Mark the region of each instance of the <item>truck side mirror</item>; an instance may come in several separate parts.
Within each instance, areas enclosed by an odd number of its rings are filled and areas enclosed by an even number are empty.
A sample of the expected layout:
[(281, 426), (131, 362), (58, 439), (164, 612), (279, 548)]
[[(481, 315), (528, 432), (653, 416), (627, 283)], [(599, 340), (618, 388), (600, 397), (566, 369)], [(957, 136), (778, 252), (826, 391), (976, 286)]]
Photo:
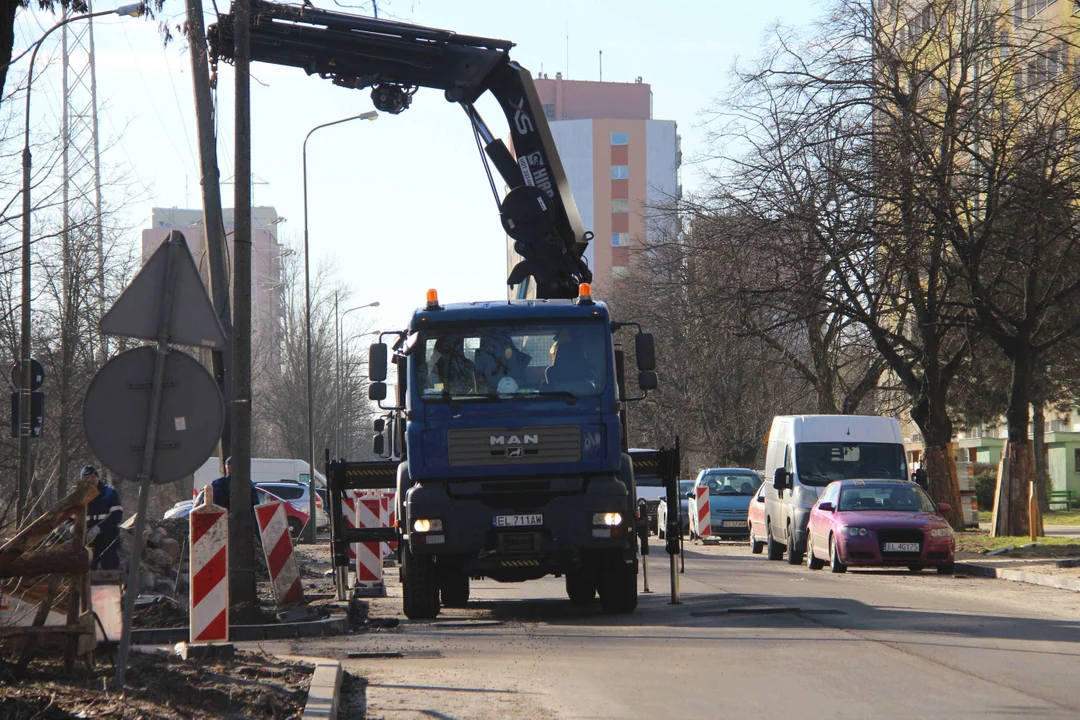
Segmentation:
[(387, 388), (385, 382), (371, 382), (369, 385), (369, 400), (376, 401), (381, 401), (386, 399), (387, 395)]
[(370, 345), (369, 351), (368, 372), (370, 380), (374, 382), (382, 382), (386, 380), (388, 363), (388, 356), (387, 345), (384, 343), (375, 343)]
[(376, 433), (382, 433), (385, 428), (385, 418), (376, 418), (373, 423), (373, 428)]
[(382, 457), (384, 453), (384, 437), (380, 433), (373, 436), (373, 442), (372, 446), (374, 454), (379, 457)]
[(644, 391), (655, 390), (658, 385), (658, 379), (656, 373), (652, 371), (640, 371), (638, 380), (640, 389)]
[(655, 370), (655, 345), (653, 335), (649, 333), (640, 332), (635, 335), (635, 352), (637, 364), (639, 371), (651, 371)]
[(776, 490), (781, 491), (789, 487), (789, 477), (786, 469), (782, 467), (777, 467), (774, 473), (774, 486)]

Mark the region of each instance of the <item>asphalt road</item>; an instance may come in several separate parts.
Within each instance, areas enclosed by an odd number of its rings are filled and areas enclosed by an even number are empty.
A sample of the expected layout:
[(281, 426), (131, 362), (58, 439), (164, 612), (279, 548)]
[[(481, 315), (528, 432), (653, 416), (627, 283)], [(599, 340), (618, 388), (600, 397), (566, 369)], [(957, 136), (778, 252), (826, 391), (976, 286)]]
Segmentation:
[[(360, 701), (368, 717), (401, 720), (408, 718), (796, 718), (1077, 718), (1080, 711), (1080, 594), (1002, 581), (882, 571), (850, 572), (842, 576), (768, 561), (741, 546), (690, 547), (682, 580), (683, 605), (669, 606), (666, 556), (652, 555), (650, 579), (654, 594), (642, 595), (638, 611), (631, 616), (607, 617), (596, 608), (574, 609), (565, 598), (562, 580), (551, 579), (516, 585), (476, 582), (469, 608), (447, 611), (434, 623), (403, 623), (398, 629), (335, 639), (263, 645), (264, 650), (343, 658), (347, 670), (368, 680)], [(389, 598), (372, 602), (372, 615), (400, 617), (399, 586), (391, 577)], [(344, 659), (349, 652), (369, 653), (365, 659)]]

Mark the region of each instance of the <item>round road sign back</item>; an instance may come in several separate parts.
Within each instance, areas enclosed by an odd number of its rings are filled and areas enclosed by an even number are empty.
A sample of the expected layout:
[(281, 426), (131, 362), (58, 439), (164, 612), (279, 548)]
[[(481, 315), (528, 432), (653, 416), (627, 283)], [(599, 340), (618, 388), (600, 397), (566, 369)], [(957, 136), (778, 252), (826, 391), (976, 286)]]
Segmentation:
[[(42, 386), (45, 376), (44, 369), (41, 363), (35, 359), (31, 359), (31, 390), (36, 391)], [(22, 361), (17, 361), (12, 365), (11, 377), (12, 385), (17, 389), (22, 388)]]
[[(136, 479), (141, 469), (154, 370), (155, 349), (148, 345), (124, 352), (108, 362), (92, 380), (84, 401), (83, 421), (85, 433), (91, 449), (104, 465), (119, 476), (132, 480)], [(194, 358), (179, 350), (170, 350), (166, 360), (160, 419), (152, 470), (153, 482), (161, 484), (173, 482), (193, 473), (208, 457), (220, 439), (224, 418), (223, 400), (211, 374)]]

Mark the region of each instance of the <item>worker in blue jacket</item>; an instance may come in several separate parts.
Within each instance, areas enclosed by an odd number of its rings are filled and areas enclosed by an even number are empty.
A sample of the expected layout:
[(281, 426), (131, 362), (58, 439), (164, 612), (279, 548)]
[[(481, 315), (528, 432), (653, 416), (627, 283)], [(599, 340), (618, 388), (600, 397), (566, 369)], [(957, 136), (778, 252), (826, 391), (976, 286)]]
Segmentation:
[[(231, 479), (232, 461), (231, 456), (225, 460), (225, 475), (216, 479), (211, 483), (213, 490), (213, 503), (216, 505), (231, 511)], [(252, 511), (254, 514), (254, 507), (259, 504), (258, 493), (253, 482), (250, 487), (251, 505)]]
[(86, 544), (93, 549), (92, 570), (120, 570), (119, 545), (119, 526), (123, 516), (123, 509), (119, 495), (116, 490), (99, 478), (98, 471), (93, 466), (87, 465), (82, 469), (81, 476), (97, 483), (98, 494), (87, 506), (87, 527)]

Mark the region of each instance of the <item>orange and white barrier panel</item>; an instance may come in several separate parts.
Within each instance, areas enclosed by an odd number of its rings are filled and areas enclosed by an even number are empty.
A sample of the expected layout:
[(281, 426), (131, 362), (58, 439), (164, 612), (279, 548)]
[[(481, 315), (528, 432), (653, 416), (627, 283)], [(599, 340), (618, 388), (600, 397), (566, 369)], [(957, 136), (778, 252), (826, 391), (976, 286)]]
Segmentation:
[(709, 489), (707, 485), (700, 485), (695, 488), (695, 499), (692, 517), (692, 521), (696, 522), (696, 534), (701, 537), (707, 537), (711, 536), (711, 512), (709, 498)]
[[(357, 560), (356, 571), (356, 585), (364, 587), (372, 587), (382, 584), (382, 556), (379, 542), (355, 544)], [(356, 528), (382, 528), (382, 499), (377, 496), (366, 495), (355, 498)]]
[(256, 506), (255, 510), (269, 573), (271, 577), (276, 603), (279, 609), (302, 603), (304, 599), (301, 581), (293, 551), (293, 547), (283, 502), (270, 502)]
[(190, 643), (227, 642), (229, 633), (228, 614), (229, 601), (228, 590), (228, 511), (224, 508), (213, 504), (212, 487), (207, 486), (204, 503), (193, 508), (189, 516), (190, 560)]
[[(348, 529), (356, 529), (356, 492), (352, 490), (346, 490), (342, 502), (343, 506), (342, 511)], [(349, 563), (351, 567), (355, 567), (356, 561), (358, 544), (353, 543), (348, 546), (349, 552)]]

